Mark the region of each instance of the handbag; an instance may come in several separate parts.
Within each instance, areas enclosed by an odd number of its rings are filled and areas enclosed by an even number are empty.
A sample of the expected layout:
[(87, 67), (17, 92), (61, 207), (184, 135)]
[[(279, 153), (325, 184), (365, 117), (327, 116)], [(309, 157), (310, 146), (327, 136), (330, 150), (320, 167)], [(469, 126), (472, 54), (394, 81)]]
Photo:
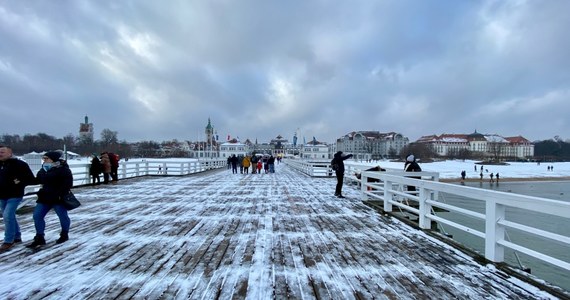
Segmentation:
[(67, 210), (72, 210), (80, 206), (81, 204), (75, 196), (70, 190), (69, 193), (68, 193), (62, 197), (63, 205)]

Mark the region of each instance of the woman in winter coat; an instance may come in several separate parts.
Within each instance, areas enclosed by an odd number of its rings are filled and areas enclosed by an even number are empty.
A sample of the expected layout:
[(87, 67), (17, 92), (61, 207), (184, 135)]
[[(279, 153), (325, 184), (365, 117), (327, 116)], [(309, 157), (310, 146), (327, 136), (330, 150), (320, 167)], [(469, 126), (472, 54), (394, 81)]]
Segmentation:
[(111, 169), (111, 162), (109, 157), (107, 153), (106, 152), (101, 154), (101, 162), (103, 175), (104, 179), (104, 183), (107, 184), (109, 183), (109, 179), (111, 174), (112, 167)]
[(68, 233), (70, 228), (70, 219), (67, 212), (67, 209), (63, 206), (62, 197), (70, 192), (73, 182), (73, 177), (68, 165), (65, 161), (60, 160), (61, 152), (52, 151), (44, 154), (43, 158), (44, 162), (41, 169), (37, 172), (36, 179), (37, 183), (42, 185), (37, 195), (37, 200), (33, 215), (36, 232), (33, 242), (26, 247), (34, 248), (47, 244), (44, 237), (45, 225), (45, 217), (52, 208), (59, 218), (61, 229), (60, 236), (56, 243), (63, 243), (69, 239)]
[(101, 162), (98, 157), (94, 153), (91, 163), (89, 171), (92, 178), (92, 185), (99, 184), (100, 184), (100, 175), (102, 171), (102, 167)]

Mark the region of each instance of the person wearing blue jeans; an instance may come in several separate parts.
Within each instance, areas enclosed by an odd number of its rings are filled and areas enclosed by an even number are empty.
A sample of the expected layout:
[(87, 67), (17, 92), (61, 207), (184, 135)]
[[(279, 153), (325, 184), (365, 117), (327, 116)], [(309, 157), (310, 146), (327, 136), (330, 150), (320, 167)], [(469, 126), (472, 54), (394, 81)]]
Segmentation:
[(72, 187), (73, 181), (72, 174), (66, 162), (60, 159), (62, 153), (54, 151), (44, 153), (43, 158), (44, 162), (36, 177), (37, 182), (43, 186), (38, 192), (38, 197), (33, 216), (36, 232), (33, 242), (25, 247), (34, 248), (40, 247), (46, 244), (45, 237), (45, 215), (52, 209), (55, 211), (60, 221), (61, 229), (60, 237), (55, 243), (63, 243), (69, 239), (68, 233), (70, 226), (70, 219), (62, 201), (62, 197), (68, 193)]
[(0, 207), (2, 214), (5, 230), (3, 243), (0, 246), (0, 251), (6, 251), (13, 247), (15, 243), (21, 242), (21, 234), (19, 225), (16, 216), (16, 211), (23, 198), (25, 186), (34, 183), (35, 179), (33, 174), (26, 162), (13, 157), (12, 149), (8, 146), (0, 145)]
[(44, 236), (45, 232), (45, 217), (50, 210), (53, 209), (58, 217), (61, 225), (62, 232), (68, 233), (69, 231), (71, 221), (68, 215), (67, 210), (63, 205), (59, 205), (57, 204), (53, 205), (40, 203), (37, 203), (33, 214), (34, 223), (36, 231), (36, 235)]

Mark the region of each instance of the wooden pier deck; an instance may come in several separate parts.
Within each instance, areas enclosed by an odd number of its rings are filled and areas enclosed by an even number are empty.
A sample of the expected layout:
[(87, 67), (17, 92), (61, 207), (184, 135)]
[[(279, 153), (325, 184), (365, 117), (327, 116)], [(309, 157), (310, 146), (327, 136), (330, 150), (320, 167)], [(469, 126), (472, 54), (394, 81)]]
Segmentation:
[[(215, 171), (204, 174), (181, 177), (149, 177), (122, 181), (115, 185), (79, 188), (74, 191), (84, 205), (70, 213), (72, 224), (69, 242), (33, 253), (22, 245), (0, 255), (0, 299), (436, 299), (545, 299), (554, 298), (549, 294), (509, 276), (493, 267), (480, 265), (468, 256), (398, 221), (382, 216), (359, 201), (358, 190), (345, 187), (346, 200), (333, 197), (335, 179), (309, 178), (280, 164), (275, 174), (233, 174), (228, 170)], [(19, 215), (25, 245), (34, 235), (32, 214)], [(58, 237), (59, 223), (52, 211), (47, 218), (46, 240), (53, 241)]]

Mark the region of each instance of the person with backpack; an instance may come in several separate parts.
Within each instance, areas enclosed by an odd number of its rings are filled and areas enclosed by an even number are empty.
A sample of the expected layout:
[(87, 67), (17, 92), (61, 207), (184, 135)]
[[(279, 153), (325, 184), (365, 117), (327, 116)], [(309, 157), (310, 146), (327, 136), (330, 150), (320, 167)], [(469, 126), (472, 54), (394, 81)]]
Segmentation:
[(331, 166), (335, 173), (337, 180), (337, 182), (335, 190), (335, 196), (339, 198), (345, 198), (342, 194), (342, 188), (344, 177), (344, 170), (345, 172), (344, 164), (344, 160), (348, 159), (354, 156), (352, 155), (354, 154), (349, 154), (345, 156), (341, 155), (344, 153), (342, 151), (338, 151), (334, 156), (333, 160), (331, 162)]

